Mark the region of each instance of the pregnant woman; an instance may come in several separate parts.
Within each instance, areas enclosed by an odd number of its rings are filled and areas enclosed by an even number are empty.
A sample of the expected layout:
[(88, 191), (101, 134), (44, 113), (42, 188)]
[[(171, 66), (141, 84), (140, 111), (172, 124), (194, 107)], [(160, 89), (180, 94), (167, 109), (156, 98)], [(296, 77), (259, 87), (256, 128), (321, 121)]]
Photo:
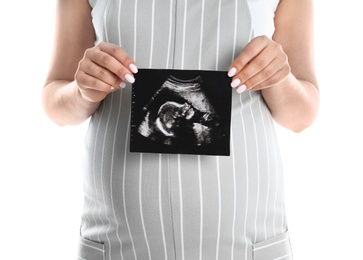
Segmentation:
[[(183, 259), (260, 260), (292, 259), (284, 205), (283, 170), (273, 122), (299, 133), (313, 122), (318, 111), (319, 95), (314, 69), (313, 48), (313, 1), (275, 0), (91, 0), (58, 0), (53, 56), (43, 93), (44, 108), (51, 119), (60, 125), (78, 124), (90, 118), (85, 141), (84, 168), (84, 205), (80, 230), (79, 260)], [(139, 68), (224, 71), (231, 78), (232, 102), (230, 156), (214, 156), (171, 154), (129, 153), (130, 137), (131, 85)]]

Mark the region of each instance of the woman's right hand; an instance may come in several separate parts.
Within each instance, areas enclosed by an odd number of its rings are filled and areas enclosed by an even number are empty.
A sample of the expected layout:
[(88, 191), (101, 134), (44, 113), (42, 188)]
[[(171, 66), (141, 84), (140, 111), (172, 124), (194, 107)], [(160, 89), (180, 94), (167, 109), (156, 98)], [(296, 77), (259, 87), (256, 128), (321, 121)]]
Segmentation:
[(79, 88), (80, 93), (84, 99), (90, 102), (97, 103), (101, 101), (112, 91), (123, 88), (126, 86), (125, 82), (134, 83), (134, 73), (137, 73), (138, 69), (133, 59), (126, 53), (124, 49), (111, 43), (102, 42), (99, 44), (86, 50), (84, 56), (78, 65), (78, 68), (75, 74), (75, 80)]

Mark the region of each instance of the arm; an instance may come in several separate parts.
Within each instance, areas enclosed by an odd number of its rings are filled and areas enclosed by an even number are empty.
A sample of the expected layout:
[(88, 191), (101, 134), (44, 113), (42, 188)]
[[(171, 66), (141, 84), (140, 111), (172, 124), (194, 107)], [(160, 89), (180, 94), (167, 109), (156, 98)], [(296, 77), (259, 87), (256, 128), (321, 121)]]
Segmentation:
[(129, 66), (135, 63), (120, 47), (108, 43), (104, 43), (94, 46), (95, 38), (95, 32), (92, 24), (91, 9), (87, 0), (58, 0), (57, 5), (55, 34), (53, 52), (50, 66), (43, 91), (43, 107), (49, 117), (59, 125), (78, 124), (82, 122), (92, 115), (97, 109), (101, 101), (111, 92), (125, 86), (124, 82), (128, 77), (128, 81), (132, 80), (132, 72), (137, 72), (136, 66)]
[(285, 127), (296, 132), (299, 132), (311, 125), (317, 115), (319, 104), (319, 94), (317, 81), (314, 68), (313, 37), (313, 0), (296, 1), (292, 0), (281, 0), (275, 15), (275, 31), (272, 40), (265, 37), (258, 37), (251, 41), (232, 64), (229, 71), (236, 67), (235, 73), (229, 73), (233, 77), (233, 81), (237, 79), (232, 87), (238, 87), (236, 91), (241, 92), (245, 90), (260, 90), (268, 106), (275, 121)]
[(312, 124), (316, 117), (319, 107), (319, 94), (318, 85), (315, 73), (314, 63), (313, 30), (313, 0), (296, 1), (290, 0), (282, 0), (276, 13), (275, 20), (275, 25), (276, 29), (272, 39), (280, 43), (283, 49), (289, 58), (289, 62), (291, 71), (285, 81), (283, 81), (279, 87), (262, 90), (262, 93), (276, 121), (282, 125), (287, 127), (295, 131), (300, 131)]

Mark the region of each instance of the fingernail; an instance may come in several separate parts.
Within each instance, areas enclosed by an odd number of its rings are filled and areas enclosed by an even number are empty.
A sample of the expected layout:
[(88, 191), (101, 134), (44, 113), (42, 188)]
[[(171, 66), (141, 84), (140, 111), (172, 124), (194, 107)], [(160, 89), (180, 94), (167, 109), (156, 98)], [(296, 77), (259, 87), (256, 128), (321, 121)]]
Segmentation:
[(234, 67), (229, 70), (228, 75), (229, 77), (233, 77), (235, 75), (236, 71), (237, 71), (235, 67)]
[(129, 65), (130, 70), (134, 73), (137, 73), (138, 71), (138, 67), (137, 69), (136, 65), (132, 64)]
[(133, 83), (135, 82), (135, 78), (129, 74), (127, 74), (126, 73), (125, 78), (128, 82)]
[(231, 84), (231, 87), (234, 88), (238, 86), (241, 82), (238, 78), (234, 80), (233, 80)]
[(121, 82), (119, 85), (120, 88), (125, 88), (126, 86), (125, 82)]
[(242, 93), (247, 89), (246, 85), (245, 84), (241, 85), (241, 86), (237, 88), (237, 93), (241, 94)]

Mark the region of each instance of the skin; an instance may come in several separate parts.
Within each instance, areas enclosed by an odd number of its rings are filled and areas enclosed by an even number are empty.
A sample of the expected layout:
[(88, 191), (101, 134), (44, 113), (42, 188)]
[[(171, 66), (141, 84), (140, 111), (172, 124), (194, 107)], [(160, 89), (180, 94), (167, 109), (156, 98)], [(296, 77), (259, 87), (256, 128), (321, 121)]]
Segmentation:
[(295, 132), (300, 132), (312, 124), (316, 117), (319, 107), (319, 92), (314, 65), (313, 30), (313, 0), (296, 1), (294, 0), (281, 0), (275, 14), (275, 32), (271, 40), (264, 36), (257, 37), (251, 41), (230, 66), (228, 75), (233, 76), (231, 87), (236, 87), (238, 92), (249, 90), (260, 90), (268, 106), (275, 121), (281, 125)]
[[(232, 80), (231, 86), (235, 88), (237, 92), (260, 90), (276, 122), (292, 131), (299, 132), (311, 125), (317, 115), (319, 104), (319, 94), (317, 81), (314, 68), (313, 31), (313, 0), (298, 1), (294, 0), (280, 0), (275, 16), (275, 32), (272, 39), (262, 36), (257, 37), (251, 41), (232, 63), (228, 73)], [(94, 46), (95, 34), (92, 24), (91, 9), (87, 0), (58, 0), (54, 46), (50, 67), (43, 91), (43, 105), (46, 112), (53, 121), (60, 125), (68, 125), (79, 124), (91, 116), (97, 109), (101, 101), (110, 93), (125, 86), (124, 82), (133, 82), (133, 77), (137, 70), (135, 61), (120, 47), (104, 42)]]

